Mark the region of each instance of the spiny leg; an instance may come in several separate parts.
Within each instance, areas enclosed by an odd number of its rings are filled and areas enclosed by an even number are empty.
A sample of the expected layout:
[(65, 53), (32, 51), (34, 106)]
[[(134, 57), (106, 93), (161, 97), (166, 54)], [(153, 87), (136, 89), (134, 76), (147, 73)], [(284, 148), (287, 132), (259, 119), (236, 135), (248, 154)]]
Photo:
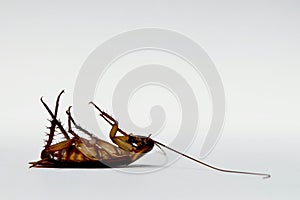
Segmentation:
[(68, 116), (68, 132), (74, 136), (75, 137), (79, 137), (72, 129), (71, 122), (75, 123), (72, 117), (71, 116), (70, 110), (72, 106), (69, 106), (68, 110), (66, 112)]
[(102, 117), (106, 119), (107, 122), (109, 118), (110, 121), (111, 119), (111, 122), (109, 122), (112, 126), (112, 123), (116, 123), (117, 121), (111, 116), (105, 112), (100, 109), (96, 104), (91, 101), (92, 102), (88, 102), (91, 104), (101, 113)]
[[(43, 97), (40, 98), (42, 99), (40, 99), (42, 103), (45, 107), (52, 118), (53, 123), (58, 126), (58, 127), (62, 133), (65, 137), (66, 139), (70, 139), (67, 133), (61, 124), (57, 119), (55, 115), (52, 112), (47, 105), (43, 100)], [(57, 99), (56, 105), (56, 109), (54, 110), (57, 110), (60, 96), (64, 91), (64, 89), (59, 95)], [(57, 111), (56, 112), (57, 114)]]
[(50, 131), (48, 140), (46, 144), (45, 148), (49, 148), (53, 140), (54, 136), (55, 129), (56, 125), (57, 125), (66, 138), (66, 139), (70, 139), (67, 133), (64, 129), (61, 124), (57, 119), (58, 108), (59, 106), (59, 101), (61, 96), (64, 92), (64, 90), (62, 90), (58, 96), (56, 102), (55, 111), (54, 115), (48, 106), (43, 100), (43, 97), (40, 98), (40, 99), (42, 103), (45, 107), (48, 112), (51, 116), (52, 117)]
[[(92, 102), (89, 102), (100, 112), (100, 116), (106, 120), (112, 127), (110, 133), (110, 137), (113, 142), (118, 145), (121, 149), (132, 152), (136, 148), (128, 141), (129, 139), (129, 135), (125, 132), (119, 128), (118, 129), (118, 124), (117, 120), (116, 120), (108, 114), (100, 109), (97, 105)], [(116, 136), (116, 135), (118, 131), (124, 135), (125, 136)]]
[(74, 124), (75, 128), (81, 131), (86, 134), (92, 138), (95, 137), (94, 135), (85, 129), (81, 127), (81, 126), (76, 123), (71, 114), (71, 111), (70, 110), (72, 106), (70, 106), (66, 112), (68, 116), (68, 121), (69, 131), (71, 127), (71, 122)]
[[(105, 112), (100, 109), (96, 104), (91, 101), (90, 104), (91, 104), (100, 112), (100, 116), (112, 126), (113, 126), (113, 125), (118, 123), (114, 118)], [(128, 136), (128, 134), (121, 129), (119, 128), (117, 128), (117, 132), (118, 131), (124, 135), (124, 136)]]

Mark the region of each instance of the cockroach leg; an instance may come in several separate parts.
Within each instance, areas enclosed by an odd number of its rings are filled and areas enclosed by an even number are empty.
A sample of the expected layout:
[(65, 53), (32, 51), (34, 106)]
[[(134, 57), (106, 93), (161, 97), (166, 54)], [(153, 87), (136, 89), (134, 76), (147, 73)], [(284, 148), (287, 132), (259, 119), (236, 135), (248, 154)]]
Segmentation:
[(127, 151), (131, 151), (130, 152), (134, 150), (134, 146), (129, 142), (128, 143), (129, 138), (128, 134), (127, 136), (116, 136), (116, 135), (118, 131), (118, 123), (116, 122), (112, 127), (110, 133), (110, 139), (122, 149)]
[(71, 121), (73, 120), (74, 121), (72, 117), (71, 116), (70, 110), (72, 106), (69, 106), (68, 110), (66, 112), (68, 116), (68, 132), (71, 134), (75, 137), (79, 138), (79, 136), (72, 130)]
[(28, 163), (32, 165), (28, 168), (30, 168), (35, 167), (41, 163), (43, 163), (48, 160), (48, 158), (44, 158), (40, 160), (35, 162), (30, 162)]
[(64, 129), (61, 124), (57, 119), (58, 108), (59, 106), (59, 101), (61, 96), (64, 92), (64, 90), (62, 90), (58, 96), (56, 102), (55, 108), (55, 112), (54, 115), (48, 106), (43, 100), (43, 97), (40, 98), (41, 101), (44, 106), (52, 118), (51, 123), (50, 131), (48, 139), (46, 144), (45, 149), (49, 148), (53, 140), (54, 136), (55, 129), (56, 125), (57, 125), (63, 134), (66, 139), (70, 139), (67, 133)]
[[(54, 127), (57, 125), (60, 130), (66, 139), (70, 139), (70, 138), (65, 130), (61, 124), (57, 119), (55, 115), (52, 112), (48, 106), (43, 100), (41, 96), (41, 99), (40, 99), (42, 103), (45, 107), (48, 112), (52, 118), (53, 123), (55, 124)], [(57, 98), (56, 104), (56, 108), (55, 110), (57, 110), (57, 108), (58, 110), (59, 101), (61, 94), (65, 91), (63, 90), (59, 95)], [(57, 111), (56, 111), (56, 112), (57, 115)]]
[(64, 92), (64, 90), (62, 90), (58, 96), (56, 102), (55, 110), (55, 114), (54, 115), (56, 119), (58, 111), (59, 101), (61, 96)]
[(85, 129), (81, 127), (81, 126), (76, 123), (71, 114), (71, 111), (70, 110), (72, 106), (70, 106), (66, 112), (68, 116), (68, 122), (70, 125), (68, 126), (71, 126), (71, 122), (74, 124), (75, 128), (81, 131), (86, 134), (92, 138), (95, 137), (94, 135)]
[[(96, 104), (91, 101), (90, 104), (91, 104), (100, 112), (100, 116), (107, 122), (112, 126), (117, 123), (118, 123), (117, 120), (116, 120), (111, 116), (105, 112), (100, 109)], [(122, 129), (118, 128), (117, 130), (122, 134), (125, 136), (128, 136), (128, 134), (124, 131)]]
[[(100, 109), (96, 104), (91, 101), (92, 102), (88, 102), (91, 104), (99, 111), (101, 116), (107, 120), (108, 119), (112, 121), (113, 123), (117, 123), (117, 121), (111, 116), (105, 112)], [(113, 124), (109, 122), (111, 125)]]
[[(122, 149), (128, 151), (134, 151), (135, 147), (133, 146), (131, 142), (129, 142), (129, 138), (130, 136), (125, 132), (119, 128), (118, 127), (118, 122), (111, 116), (105, 112), (100, 109), (95, 103), (91, 102), (90, 103), (100, 112), (100, 116), (112, 126), (110, 133), (110, 139)], [(124, 135), (122, 136), (116, 136), (116, 135), (118, 131)]]

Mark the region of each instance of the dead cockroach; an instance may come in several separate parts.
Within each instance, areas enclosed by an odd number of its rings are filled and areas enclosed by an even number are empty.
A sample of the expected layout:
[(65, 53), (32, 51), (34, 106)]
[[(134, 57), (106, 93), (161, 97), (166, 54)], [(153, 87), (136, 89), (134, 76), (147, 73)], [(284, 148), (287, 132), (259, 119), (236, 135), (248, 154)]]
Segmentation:
[[(108, 114), (100, 109), (97, 105), (92, 102), (89, 102), (100, 112), (100, 116), (112, 126), (109, 135), (114, 145), (98, 138), (88, 131), (77, 124), (72, 117), (70, 110), (71, 106), (69, 108), (66, 112), (68, 116), (68, 131), (66, 131), (57, 117), (59, 102), (61, 96), (64, 91), (61, 91), (57, 98), (54, 114), (43, 100), (43, 98), (40, 99), (51, 117), (48, 138), (44, 147), (41, 153), (41, 160), (34, 162), (30, 162), (31, 166), (29, 167), (48, 168), (84, 168), (117, 167), (126, 166), (140, 158), (153, 149), (154, 145), (156, 145), (160, 148), (164, 147), (174, 152), (205, 166), (222, 172), (243, 174), (263, 176), (263, 178), (267, 178), (272, 177), (268, 174), (250, 172), (236, 171), (223, 169), (212, 166), (178, 151), (148, 137), (130, 134), (128, 134), (118, 127), (118, 122)], [(57, 127), (60, 133), (64, 136), (65, 140), (55, 144), (52, 144), (54, 139), (54, 134)], [(72, 124), (79, 130), (88, 135), (91, 139), (88, 139), (81, 137), (72, 130)], [(116, 136), (118, 132), (123, 135), (119, 136)]]

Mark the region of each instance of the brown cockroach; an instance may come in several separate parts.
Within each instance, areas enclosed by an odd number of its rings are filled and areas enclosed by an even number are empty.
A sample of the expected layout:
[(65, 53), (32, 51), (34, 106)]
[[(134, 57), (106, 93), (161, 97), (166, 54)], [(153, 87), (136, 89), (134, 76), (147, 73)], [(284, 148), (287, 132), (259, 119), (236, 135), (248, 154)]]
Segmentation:
[[(84, 168), (119, 167), (126, 166), (142, 157), (144, 155), (152, 150), (155, 144), (160, 148), (164, 147), (191, 160), (192, 160), (205, 166), (222, 172), (262, 176), (266, 178), (272, 177), (269, 174), (261, 173), (230, 170), (218, 168), (203, 162), (178, 151), (148, 137), (130, 134), (128, 134), (118, 127), (118, 123), (115, 119), (105, 112), (92, 102), (90, 102), (100, 113), (101, 117), (112, 126), (109, 134), (110, 138), (115, 145), (98, 138), (88, 131), (77, 124), (70, 113), (71, 105), (66, 112), (68, 116), (68, 131), (66, 131), (61, 123), (57, 118), (59, 102), (60, 98), (64, 91), (61, 91), (57, 98), (54, 113), (50, 109), (44, 101), (42, 96), (40, 100), (50, 115), (52, 119), (50, 120), (51, 124), (45, 146), (41, 153), (41, 160), (34, 162), (30, 162), (31, 166), (29, 167), (46, 168)], [(53, 144), (54, 134), (57, 127), (66, 140)], [(72, 124), (79, 130), (88, 135), (90, 139), (83, 138), (76, 134), (72, 129)], [(116, 136), (118, 132), (122, 136)]]

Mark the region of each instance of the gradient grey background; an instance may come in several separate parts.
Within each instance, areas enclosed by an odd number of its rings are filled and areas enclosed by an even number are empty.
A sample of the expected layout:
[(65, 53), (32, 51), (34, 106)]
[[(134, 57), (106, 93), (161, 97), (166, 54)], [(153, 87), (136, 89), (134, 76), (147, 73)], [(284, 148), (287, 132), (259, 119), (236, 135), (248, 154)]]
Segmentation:
[[(188, 198), (223, 199), (298, 199), (300, 186), (299, 137), (300, 98), (299, 91), (300, 60), (299, 27), (300, 3), (296, 1), (201, 1), (112, 1), (81, 1), (0, 1), (0, 81), (1, 93), (0, 116), (1, 126), (0, 155), (1, 199), (79, 199), (86, 198), (109, 199), (119, 199), (123, 197), (145, 199), (164, 198), (177, 199)], [(82, 170), (28, 169), (27, 161), (37, 160), (41, 148), (47, 116), (39, 101), (39, 96), (44, 95), (51, 104), (60, 89), (64, 88), (67, 92), (61, 104), (64, 108), (72, 102), (72, 94), (76, 77), (82, 64), (90, 53), (104, 41), (121, 32), (142, 27), (157, 27), (171, 29), (184, 34), (200, 44), (204, 48), (215, 64), (223, 81), (226, 97), (226, 120), (222, 137), (213, 152), (204, 161), (223, 167), (272, 173), (272, 178), (267, 180), (257, 177), (223, 174), (205, 168), (182, 158), (174, 166), (158, 172), (142, 175), (130, 175), (111, 170)], [(194, 143), (188, 154), (196, 156), (200, 152), (198, 145)]]

